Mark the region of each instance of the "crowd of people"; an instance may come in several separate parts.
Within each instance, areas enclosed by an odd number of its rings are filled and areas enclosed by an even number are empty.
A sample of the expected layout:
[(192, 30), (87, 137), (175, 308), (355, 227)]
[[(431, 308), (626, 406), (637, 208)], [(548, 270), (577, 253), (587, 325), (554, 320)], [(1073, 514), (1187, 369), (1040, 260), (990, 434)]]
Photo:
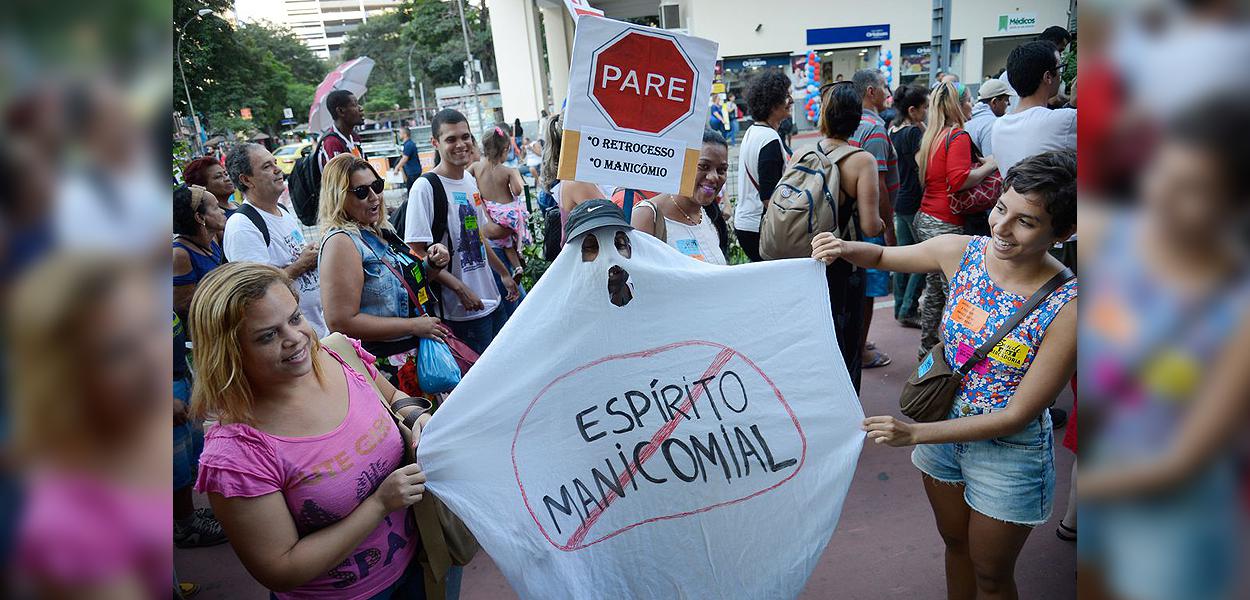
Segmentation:
[[(433, 385), (422, 362), (429, 348), (447, 346), (463, 373), (489, 346), (523, 299), (524, 248), (533, 243), (522, 173), (534, 176), (541, 200), (561, 226), (546, 235), (582, 248), (586, 203), (620, 208), (616, 226), (652, 235), (692, 259), (725, 266), (736, 243), (750, 262), (761, 261), (761, 225), (794, 156), (780, 129), (792, 113), (791, 82), (783, 72), (769, 69), (750, 80), (744, 96), (753, 122), (743, 133), (732, 165), (739, 110), (732, 97), (710, 111), (716, 125), (704, 132), (690, 196), (559, 179), (562, 116), (544, 118), (542, 136), (531, 142), (516, 122), (473, 132), (463, 113), (442, 109), (430, 121), (434, 168), (425, 171), (408, 132), (395, 171), (404, 173), (406, 201), (391, 212), (383, 198), (386, 180), (365, 157), (354, 129), (364, 120), (357, 99), (347, 91), (328, 94), (327, 107), (334, 120), (316, 149), (315, 239), (307, 239), (274, 156), (257, 143), (236, 145), (221, 162), (209, 156), (188, 163), (174, 197), (175, 431), (176, 542), (183, 548), (230, 542), (247, 570), (276, 596), (424, 597), (430, 561), (407, 507), (422, 499), (424, 477), (418, 466), (404, 463), (401, 435), (377, 394), (417, 432), (448, 390)], [(832, 318), (845, 365), (858, 391), (863, 370), (892, 362), (868, 337), (876, 300), (893, 295), (895, 319), (920, 331), (917, 359), (929, 362), (937, 352), (953, 368), (971, 365), (946, 418), (929, 424), (876, 415), (863, 422), (870, 441), (916, 447), (913, 454), (944, 543), (950, 596), (1014, 595), (1014, 564), (1026, 537), (1052, 513), (1054, 484), (1053, 421), (1047, 410), (1075, 374), (1077, 280), (1071, 277), (1015, 322), (1012, 313), (1066, 267), (1051, 251), (1075, 235), (1075, 109), (1058, 107), (1060, 48), (1042, 38), (1014, 49), (1004, 79), (983, 83), (975, 105), (969, 88), (948, 77), (926, 87), (888, 88), (881, 72), (867, 69), (823, 86), (816, 151), (833, 157), (839, 189), (828, 190), (842, 236), (822, 232), (811, 241), (811, 257), (825, 261)], [(973, 352), (1009, 320), (1015, 326), (984, 356)], [(457, 596), (461, 568), (451, 567), (442, 583), (448, 598)], [(972, 211), (961, 208), (963, 195), (980, 190), (990, 202)], [(725, 187), (731, 167), (738, 171), (736, 202), (728, 202)], [(207, 494), (211, 509), (194, 509), (192, 488)], [(346, 335), (351, 345), (333, 348), (331, 333)], [(1072, 511), (1061, 527), (1075, 533)]]

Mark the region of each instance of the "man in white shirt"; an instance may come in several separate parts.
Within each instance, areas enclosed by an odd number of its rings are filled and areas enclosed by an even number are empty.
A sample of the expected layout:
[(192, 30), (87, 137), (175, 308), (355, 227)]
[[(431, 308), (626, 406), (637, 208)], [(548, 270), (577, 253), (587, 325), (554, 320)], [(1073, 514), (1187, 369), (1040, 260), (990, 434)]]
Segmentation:
[(965, 125), (964, 129), (968, 132), (974, 144), (983, 156), (993, 155), (991, 135), (993, 124), (1007, 112), (1011, 91), (1003, 81), (992, 79), (982, 84), (979, 90), (978, 101), (973, 109), (972, 116)]
[[(444, 320), (456, 336), (476, 351), (482, 354), (508, 318), (505, 310), (499, 310), (501, 293), (489, 268), (499, 274), (507, 301), (516, 301), (520, 293), (511, 275), (495, 253), (487, 248), (479, 226), (479, 220), (488, 218), (473, 176), (466, 171), (475, 142), (466, 118), (454, 109), (445, 109), (436, 114), (431, 124), (432, 144), (442, 160), (434, 170), (421, 176), (411, 188), (406, 207), (404, 240), (418, 256), (424, 258), (429, 243), (446, 242), (452, 256), (448, 268), (439, 272), (435, 280), (442, 285), (441, 301)], [(447, 206), (445, 223), (435, 224), (436, 197)]]
[(227, 157), (227, 170), (237, 189), (244, 197), (245, 201), (238, 211), (227, 220), (223, 241), (223, 251), (230, 262), (254, 262), (268, 264), (281, 269), (294, 281), (299, 294), (302, 315), (321, 338), (329, 333), (323, 315), (317, 262), (318, 254), (316, 247), (304, 239), (299, 221), (288, 209), (279, 206), (278, 200), (285, 189), (285, 179), (272, 154), (259, 144), (250, 143), (236, 146)]
[(1010, 167), (1030, 156), (1053, 150), (1076, 149), (1077, 124), (1076, 110), (1068, 108), (1048, 109), (1048, 101), (1057, 94), (1061, 82), (1059, 71), (1059, 53), (1055, 45), (1048, 41), (1035, 41), (1021, 45), (1012, 51), (1008, 60), (1007, 73), (1021, 101), (1014, 111), (996, 120), (991, 133), (991, 146), (1001, 174), (1005, 177)]

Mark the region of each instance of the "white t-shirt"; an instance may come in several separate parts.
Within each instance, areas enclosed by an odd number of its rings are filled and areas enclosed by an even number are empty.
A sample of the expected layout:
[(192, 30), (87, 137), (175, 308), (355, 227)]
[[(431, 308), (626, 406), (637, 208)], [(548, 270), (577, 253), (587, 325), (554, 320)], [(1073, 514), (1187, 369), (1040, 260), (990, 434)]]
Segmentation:
[(715, 228), (707, 214), (703, 214), (699, 224), (694, 226), (665, 217), (666, 235), (666, 240), (668, 244), (687, 256), (710, 264), (723, 265), (727, 264), (719, 246), (719, 237)]
[[(227, 220), (223, 242), (223, 249), (228, 262), (256, 262), (284, 268), (297, 260), (307, 242), (303, 235), (301, 226), (294, 214), (282, 208), (278, 209), (281, 215), (274, 215), (262, 209), (256, 208), (267, 226), (271, 241), (266, 247), (262, 233), (244, 213), (236, 212)], [(315, 266), (294, 280), (300, 297), (300, 304), (304, 317), (312, 326), (319, 338), (329, 334), (323, 314), (318, 270)]]
[[(474, 177), (466, 172), (462, 179), (456, 180), (438, 175), (446, 192), (448, 204), (447, 223), (448, 234), (453, 242), (449, 248), (452, 252), (449, 268), (452, 275), (464, 283), (482, 300), (484, 307), (481, 311), (467, 311), (456, 294), (447, 287), (443, 287), (442, 298), (446, 319), (452, 321), (467, 321), (489, 315), (500, 304), (500, 295), (487, 259), (488, 251), (481, 242), (478, 226), (479, 220), (483, 218), (477, 208), (480, 198)], [(404, 242), (446, 243), (446, 240), (434, 240), (431, 228), (434, 192), (430, 183), (425, 178), (418, 178), (409, 192), (404, 235)]]
[(1000, 173), (1005, 177), (1009, 168), (1024, 159), (1046, 151), (1077, 149), (1077, 110), (1068, 108), (1052, 109), (1041, 107), (1034, 107), (1019, 113), (1009, 113), (995, 120), (991, 135), (993, 155), (997, 162)]
[(759, 231), (764, 208), (759, 192), (752, 180), (759, 183), (760, 177), (758, 171), (760, 151), (768, 144), (775, 141), (780, 149), (782, 147), (780, 137), (774, 129), (764, 126), (752, 126), (747, 128), (739, 147), (738, 194), (733, 216), (733, 225), (735, 229), (754, 232)]

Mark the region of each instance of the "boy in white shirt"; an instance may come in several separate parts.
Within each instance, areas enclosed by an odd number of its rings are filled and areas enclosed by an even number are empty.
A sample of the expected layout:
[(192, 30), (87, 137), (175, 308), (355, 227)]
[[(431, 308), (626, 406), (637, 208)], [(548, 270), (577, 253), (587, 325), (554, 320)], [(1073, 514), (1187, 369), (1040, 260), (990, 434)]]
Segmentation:
[[(519, 294), (511, 274), (495, 254), (486, 247), (479, 226), (479, 219), (487, 219), (474, 177), (465, 170), (472, 161), (472, 152), (475, 142), (465, 117), (454, 109), (445, 109), (436, 114), (431, 124), (432, 144), (442, 160), (434, 170), (421, 176), (411, 188), (407, 202), (403, 236), (405, 241), (419, 256), (424, 257), (429, 243), (446, 242), (452, 255), (450, 265), (435, 277), (442, 286), (443, 319), (457, 337), (479, 353), (483, 352), (507, 320), (506, 311), (499, 310), (500, 292), (489, 269), (494, 269), (504, 284), (507, 301), (515, 301)], [(446, 203), (446, 223), (434, 224), (435, 216), (443, 210), (435, 206), (436, 196)]]

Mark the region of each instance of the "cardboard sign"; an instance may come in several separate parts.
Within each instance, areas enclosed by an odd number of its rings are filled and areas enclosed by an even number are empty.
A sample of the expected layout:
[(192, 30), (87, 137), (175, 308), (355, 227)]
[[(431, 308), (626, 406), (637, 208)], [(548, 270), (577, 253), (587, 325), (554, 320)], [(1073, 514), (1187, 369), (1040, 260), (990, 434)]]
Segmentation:
[(558, 175), (561, 180), (572, 180), (660, 192), (693, 194), (695, 168), (706, 124), (717, 46), (716, 42), (594, 16), (583, 16), (578, 23), (573, 52), (568, 98)]
[[(798, 596), (834, 531), (864, 438), (859, 428), (863, 414), (836, 344), (822, 264), (807, 258), (728, 267), (697, 262), (649, 235), (631, 231), (629, 258), (617, 250), (612, 228), (596, 230), (600, 251), (592, 262), (583, 262), (580, 237), (571, 241), (425, 429), (418, 452), (431, 491), (462, 517), (521, 598), (785, 598)], [(628, 299), (620, 306), (620, 286), (629, 288)]]

